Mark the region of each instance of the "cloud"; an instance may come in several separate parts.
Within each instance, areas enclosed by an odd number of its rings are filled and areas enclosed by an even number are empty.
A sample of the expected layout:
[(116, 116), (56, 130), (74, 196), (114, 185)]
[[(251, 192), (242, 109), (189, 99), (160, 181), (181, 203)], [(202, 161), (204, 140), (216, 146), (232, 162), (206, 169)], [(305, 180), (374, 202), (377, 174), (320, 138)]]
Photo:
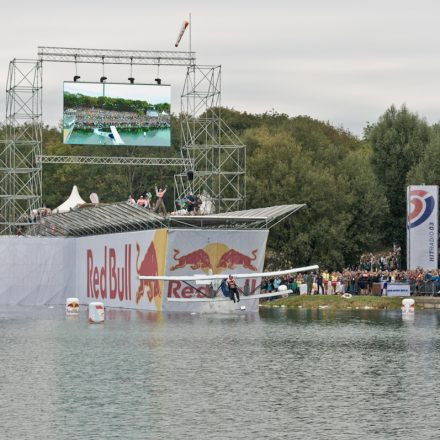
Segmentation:
[[(0, 37), (5, 43), (0, 54), (0, 89), (5, 90), (8, 64), (12, 58), (35, 58), (37, 45), (77, 47), (96, 47), (122, 49), (174, 50), (174, 42), (183, 19), (192, 11), (193, 25), (192, 40), (199, 64), (222, 64), (222, 104), (251, 112), (261, 112), (272, 108), (291, 115), (306, 114), (343, 126), (360, 135), (367, 121), (374, 121), (389, 105), (407, 103), (408, 107), (434, 122), (439, 119), (434, 98), (437, 94), (440, 64), (437, 60), (439, 2), (423, 0), (416, 3), (396, 0), (363, 2), (343, 0), (274, 1), (225, 0), (221, 2), (189, 1), (184, 4), (176, 0), (159, 3), (134, 0), (129, 4), (113, 0), (107, 2), (78, 0), (73, 4), (65, 1), (41, 0), (37, 3), (26, 0), (20, 4), (20, 14), (16, 14), (17, 5), (9, 2), (2, 6), (3, 15), (12, 19), (3, 21)], [(46, 123), (56, 125), (61, 117), (62, 81), (73, 78), (74, 66), (47, 62), (44, 67), (44, 118)], [(159, 73), (164, 80), (172, 85), (174, 111), (179, 109), (185, 70), (181, 68), (161, 68)], [(155, 66), (134, 67), (134, 75), (139, 82), (150, 82), (158, 75)], [(107, 66), (104, 71), (111, 81), (127, 81), (129, 74), (128, 67)], [(83, 81), (96, 81), (102, 73), (102, 66), (84, 66), (78, 66)], [(179, 49), (188, 50), (188, 34)], [(4, 116), (4, 93), (0, 102), (0, 115)]]

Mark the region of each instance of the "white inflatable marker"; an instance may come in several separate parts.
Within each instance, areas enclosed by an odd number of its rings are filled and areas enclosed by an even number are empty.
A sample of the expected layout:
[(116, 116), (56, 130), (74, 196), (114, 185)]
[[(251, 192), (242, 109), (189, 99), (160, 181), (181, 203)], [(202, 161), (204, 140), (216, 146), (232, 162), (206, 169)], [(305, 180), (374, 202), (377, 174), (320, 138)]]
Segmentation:
[(405, 314), (413, 314), (415, 310), (415, 300), (411, 298), (406, 298), (402, 300), (402, 313)]
[(75, 315), (79, 313), (79, 299), (74, 297), (72, 297), (66, 299), (66, 314), (69, 315)]
[(104, 304), (101, 302), (91, 302), (89, 305), (89, 323), (99, 323), (104, 322), (105, 315), (104, 308)]

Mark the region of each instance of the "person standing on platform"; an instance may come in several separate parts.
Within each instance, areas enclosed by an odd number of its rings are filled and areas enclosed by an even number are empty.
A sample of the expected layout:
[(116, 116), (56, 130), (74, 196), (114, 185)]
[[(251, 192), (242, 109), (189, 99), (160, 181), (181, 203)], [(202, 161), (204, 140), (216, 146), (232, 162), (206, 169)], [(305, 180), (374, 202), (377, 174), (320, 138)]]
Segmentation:
[(167, 189), (165, 185), (165, 189), (159, 188), (159, 190), (155, 184), (155, 188), (157, 199), (154, 211), (162, 213), (163, 217), (167, 215), (167, 213), (163, 200), (164, 195)]
[(147, 192), (145, 196), (144, 205), (145, 208), (151, 208), (151, 200), (152, 196), (150, 192)]
[(227, 282), (229, 290), (231, 300), (235, 303), (236, 302), (235, 297), (236, 295), (237, 301), (238, 303), (240, 300), (238, 289), (234, 278), (232, 275), (229, 275)]

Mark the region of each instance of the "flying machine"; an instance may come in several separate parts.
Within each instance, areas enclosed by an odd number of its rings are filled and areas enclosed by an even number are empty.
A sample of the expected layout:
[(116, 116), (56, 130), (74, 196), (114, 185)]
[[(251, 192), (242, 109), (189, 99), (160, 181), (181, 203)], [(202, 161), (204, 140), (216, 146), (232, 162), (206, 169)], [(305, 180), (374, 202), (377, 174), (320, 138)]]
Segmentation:
[[(183, 283), (192, 288), (193, 294), (190, 298), (178, 298), (168, 297), (167, 302), (192, 303), (205, 303), (214, 304), (228, 301), (232, 303), (227, 284), (227, 279), (230, 274), (221, 274), (215, 275), (211, 274), (196, 274), (184, 276), (139, 276), (139, 280), (160, 281), (178, 281)], [(278, 271), (254, 273), (233, 273), (234, 280), (245, 280), (245, 287), (238, 287), (240, 294), (240, 303), (242, 300), (242, 306), (238, 305), (238, 310), (246, 310), (246, 303), (259, 299), (264, 299), (276, 297), (285, 296), (293, 292), (284, 285), (281, 285), (277, 290), (265, 293), (255, 293), (261, 288), (261, 283), (250, 289), (249, 284), (249, 279), (258, 278), (279, 277), (296, 273), (300, 273), (320, 269), (317, 265), (308, 266)]]
[(111, 132), (106, 132), (102, 131), (98, 128), (95, 128), (93, 131), (94, 134), (102, 137), (110, 139), (115, 145), (124, 145), (124, 142), (118, 132), (115, 126), (110, 126), (110, 128)]

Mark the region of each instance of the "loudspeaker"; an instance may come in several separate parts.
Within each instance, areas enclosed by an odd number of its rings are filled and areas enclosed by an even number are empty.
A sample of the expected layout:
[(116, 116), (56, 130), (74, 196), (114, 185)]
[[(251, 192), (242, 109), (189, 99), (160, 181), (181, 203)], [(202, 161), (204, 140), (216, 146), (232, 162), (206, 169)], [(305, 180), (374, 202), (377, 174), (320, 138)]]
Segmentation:
[(189, 170), (191, 171), (187, 171), (187, 176), (188, 180), (192, 181), (194, 177), (194, 175), (193, 171)]

